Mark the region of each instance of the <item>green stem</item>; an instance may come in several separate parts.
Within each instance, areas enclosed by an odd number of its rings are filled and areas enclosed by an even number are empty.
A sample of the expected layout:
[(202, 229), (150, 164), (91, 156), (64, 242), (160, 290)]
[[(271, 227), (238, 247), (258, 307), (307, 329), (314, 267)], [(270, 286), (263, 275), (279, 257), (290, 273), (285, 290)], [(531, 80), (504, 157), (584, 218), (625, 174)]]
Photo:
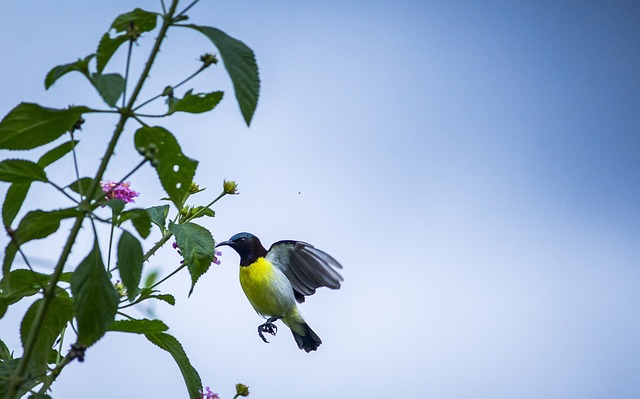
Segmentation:
[[(44, 293), (42, 302), (35, 316), (25, 342), (23, 354), (19, 361), (13, 374), (8, 378), (5, 399), (15, 399), (19, 388), (25, 380), (28, 365), (32, 355), (49, 306), (55, 296), (55, 291), (74, 244), (79, 234), (85, 217), (91, 212), (90, 199), (94, 197), (109, 162), (114, 152), (119, 139), (124, 130), (125, 124), (148, 76), (168, 29), (171, 25), (179, 0), (173, 0), (168, 13), (164, 15), (163, 24), (136, 86), (133, 91), (127, 105), (122, 111), (118, 122), (86, 197), (79, 205), (79, 209), (82, 213), (76, 219), (72, 227), (59, 259), (50, 278)], [(64, 361), (51, 372), (52, 376), (56, 377), (65, 365)]]
[(73, 202), (77, 204), (80, 203), (76, 199), (72, 197), (62, 188), (56, 184), (49, 180), (47, 182), (64, 195)]
[[(202, 65), (197, 71), (177, 84), (173, 86), (170, 88), (175, 89), (179, 87), (187, 82), (192, 79), (209, 66), (207, 65)], [(157, 95), (147, 100), (139, 105), (133, 109), (134, 112), (139, 109), (153, 101), (163, 96), (164, 92), (162, 93)], [(137, 115), (142, 116), (148, 116), (146, 115), (141, 115), (137, 114)], [(160, 116), (164, 116), (166, 115), (162, 115)]]
[(108, 253), (106, 269), (110, 271), (110, 264), (112, 251), (113, 239), (117, 215), (114, 209), (112, 209), (112, 216), (110, 232), (108, 248)]

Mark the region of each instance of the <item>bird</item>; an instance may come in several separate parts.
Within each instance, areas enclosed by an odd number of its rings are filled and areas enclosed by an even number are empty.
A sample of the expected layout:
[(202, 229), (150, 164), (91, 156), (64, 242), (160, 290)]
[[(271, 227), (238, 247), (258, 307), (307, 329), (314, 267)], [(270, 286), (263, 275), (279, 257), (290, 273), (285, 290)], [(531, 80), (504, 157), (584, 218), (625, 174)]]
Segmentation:
[(268, 320), (258, 327), (258, 335), (267, 344), (264, 332), (276, 336), (277, 326), (273, 323), (280, 320), (290, 329), (299, 348), (308, 353), (316, 350), (322, 342), (319, 336), (308, 326), (296, 304), (304, 302), (306, 297), (315, 293), (317, 288), (326, 287), (333, 289), (340, 289), (343, 278), (337, 271), (343, 268), (341, 264), (328, 254), (305, 242), (290, 240), (276, 241), (267, 251), (257, 236), (245, 231), (232, 236), (228, 241), (219, 242), (215, 247), (228, 246), (234, 249), (240, 257), (240, 284), (247, 298), (257, 313)]

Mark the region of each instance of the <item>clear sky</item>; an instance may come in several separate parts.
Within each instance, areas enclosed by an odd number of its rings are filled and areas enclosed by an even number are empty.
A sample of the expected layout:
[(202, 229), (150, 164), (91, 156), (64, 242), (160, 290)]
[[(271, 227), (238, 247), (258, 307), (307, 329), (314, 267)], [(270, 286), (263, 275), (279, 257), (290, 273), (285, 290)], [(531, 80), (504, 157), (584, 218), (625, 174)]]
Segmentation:
[[(539, 1), (520, 2), (416, 1), (202, 1), (190, 13), (193, 23), (216, 26), (249, 45), (256, 53), (263, 85), (252, 128), (245, 127), (222, 66), (192, 82), (197, 91), (226, 89), (226, 97), (214, 112), (203, 115), (178, 115), (164, 124), (177, 136), (185, 154), (201, 161), (195, 179), (209, 189), (200, 195), (204, 204), (217, 195), (223, 177), (238, 181), (241, 195), (224, 199), (216, 209), (217, 218), (204, 221), (218, 241), (240, 231), (252, 231), (267, 245), (281, 239), (305, 240), (332, 254), (345, 265), (342, 291), (320, 291), (301, 307), (306, 319), (325, 342), (315, 354), (301, 352), (284, 326), (268, 346), (257, 337), (256, 326), (262, 322), (244, 298), (238, 283), (238, 256), (229, 248), (187, 299), (189, 284), (186, 274), (166, 286), (177, 294), (176, 307), (158, 305), (152, 310), (171, 326), (207, 386), (231, 399), (236, 381), (249, 385), (254, 398), (294, 398), (636, 398), (640, 396), (640, 118), (640, 6), (639, 2)], [(158, 11), (158, 1), (5, 1), (0, 29), (0, 114), (4, 115), (22, 100), (60, 108), (72, 103), (102, 106), (99, 99), (79, 76), (65, 76), (45, 93), (42, 80), (49, 69), (91, 53), (115, 16), (136, 7)], [(53, 388), (58, 398), (186, 397), (182, 379), (169, 356), (140, 337), (111, 334), (88, 351), (85, 363), (70, 365)], [(146, 96), (181, 80), (198, 67), (198, 56), (213, 49), (206, 39), (187, 31), (174, 31), (161, 54)], [(115, 120), (90, 116), (81, 134), (81, 166), (92, 175)], [(131, 178), (140, 206), (155, 206), (162, 195), (153, 172), (146, 170)], [(107, 172), (117, 180), (139, 159), (131, 148), (132, 124)], [(18, 319), (27, 307), (10, 312), (0, 323), (0, 337), (19, 349)], [(32, 207), (55, 208), (65, 203), (42, 188), (29, 197)], [(167, 273), (180, 261), (169, 247), (147, 265)], [(59, 246), (32, 243), (46, 270), (59, 252)], [(143, 59), (153, 35), (147, 35), (136, 49), (134, 61)], [(57, 170), (59, 181), (72, 180), (69, 164)], [(109, 68), (119, 72), (125, 56), (119, 53)], [(89, 251), (80, 245), (74, 252), (76, 264)], [(26, 153), (2, 153), (2, 158), (33, 156)]]

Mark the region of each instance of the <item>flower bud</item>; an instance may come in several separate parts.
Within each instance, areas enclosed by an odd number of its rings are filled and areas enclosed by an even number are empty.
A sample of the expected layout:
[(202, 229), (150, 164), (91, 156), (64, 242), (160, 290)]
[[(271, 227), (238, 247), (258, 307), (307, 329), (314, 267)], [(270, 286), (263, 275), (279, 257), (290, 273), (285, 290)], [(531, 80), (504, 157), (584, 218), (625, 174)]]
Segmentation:
[(223, 182), (223, 189), (226, 195), (227, 194), (238, 194), (237, 189), (237, 183), (234, 181), (229, 181), (225, 179)]
[(239, 383), (237, 384), (236, 385), (236, 397), (239, 396), (245, 397), (249, 396), (249, 387), (243, 384)]

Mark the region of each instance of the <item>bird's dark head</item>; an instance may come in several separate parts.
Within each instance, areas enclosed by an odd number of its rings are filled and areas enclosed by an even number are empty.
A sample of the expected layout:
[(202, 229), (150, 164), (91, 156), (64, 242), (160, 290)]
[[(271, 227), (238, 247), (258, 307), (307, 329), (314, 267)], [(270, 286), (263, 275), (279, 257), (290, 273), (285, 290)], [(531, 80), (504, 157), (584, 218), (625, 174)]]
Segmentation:
[(256, 236), (250, 233), (243, 232), (234, 235), (227, 241), (220, 242), (216, 246), (216, 248), (222, 246), (229, 246), (235, 250), (240, 256), (240, 266), (246, 266), (250, 265), (257, 260), (257, 259), (266, 255), (267, 251)]

